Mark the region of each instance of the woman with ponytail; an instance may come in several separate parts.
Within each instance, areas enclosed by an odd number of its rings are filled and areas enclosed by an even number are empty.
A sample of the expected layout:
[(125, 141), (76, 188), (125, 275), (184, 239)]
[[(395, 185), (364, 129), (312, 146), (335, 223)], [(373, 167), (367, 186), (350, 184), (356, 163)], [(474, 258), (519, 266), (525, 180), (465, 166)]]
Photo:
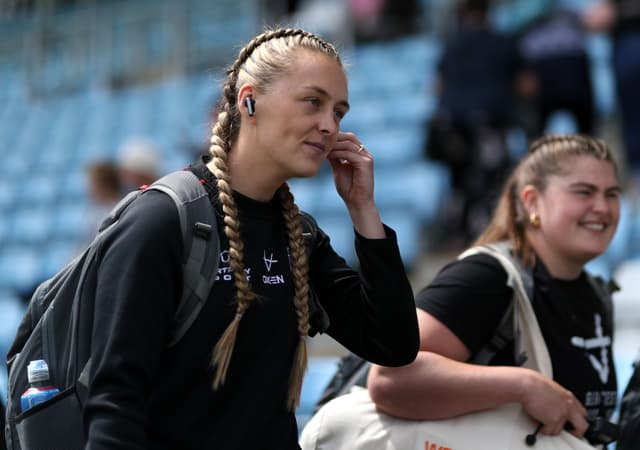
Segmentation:
[[(458, 259), (444, 267), (432, 282), (419, 293), (416, 300), (421, 342), (420, 352), (414, 363), (401, 368), (373, 367), (369, 375), (369, 391), (379, 410), (395, 416), (418, 420), (445, 419), (517, 402), (537, 424), (541, 434), (557, 435), (566, 427), (577, 436), (583, 436), (590, 423), (599, 418), (608, 420), (616, 406), (617, 390), (612, 351), (613, 326), (609, 294), (583, 270), (586, 263), (604, 252), (613, 238), (619, 219), (619, 186), (617, 168), (610, 150), (603, 142), (583, 135), (549, 135), (532, 142), (528, 153), (514, 170), (505, 185), (492, 220), (474, 245), (507, 243), (512, 259), (531, 275), (533, 288), (530, 300), (550, 357), (553, 379), (520, 365), (523, 361), (516, 361), (513, 338), (502, 345), (492, 339), (511, 302), (513, 290), (507, 283), (507, 272), (494, 256), (482, 253)], [(471, 364), (490, 341), (496, 345), (487, 365)]]
[[(349, 108), (345, 71), (333, 45), (301, 29), (274, 29), (259, 35), (241, 49), (235, 62), (229, 67), (211, 137), (210, 154), (188, 168), (204, 185), (217, 216), (220, 251), (216, 280), (206, 303), (184, 337), (175, 346), (167, 347), (171, 322), (179, 302), (182, 285), (182, 244), (177, 208), (163, 192), (148, 192), (123, 214), (120, 230), (110, 237), (102, 249), (95, 309), (89, 394), (83, 413), (89, 449), (299, 449), (295, 415), (307, 362), (306, 341), (309, 335), (324, 331), (348, 349), (383, 366), (400, 366), (412, 362), (418, 350), (418, 329), (411, 287), (405, 275), (394, 232), (382, 223), (373, 197), (373, 157), (354, 134), (340, 130), (340, 121)], [(313, 177), (326, 159), (330, 163), (337, 189), (352, 219), (360, 271), (353, 270), (331, 247), (328, 237), (319, 229), (306, 244), (301, 220), (314, 220), (299, 211), (286, 181), (293, 177)], [(322, 311), (323, 321), (315, 320), (311, 308)]]

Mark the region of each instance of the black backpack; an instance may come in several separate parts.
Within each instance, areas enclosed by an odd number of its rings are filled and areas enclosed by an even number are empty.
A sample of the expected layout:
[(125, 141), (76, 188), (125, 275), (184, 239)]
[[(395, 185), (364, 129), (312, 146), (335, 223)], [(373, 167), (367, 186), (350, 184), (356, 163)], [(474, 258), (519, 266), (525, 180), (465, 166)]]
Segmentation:
[[(85, 441), (82, 419), (82, 409), (86, 400), (91, 363), (90, 356), (93, 309), (97, 269), (96, 255), (104, 239), (118, 227), (120, 216), (135, 200), (149, 190), (162, 191), (175, 201), (179, 215), (185, 251), (183, 258), (183, 294), (173, 319), (172, 332), (168, 346), (173, 346), (184, 336), (207, 300), (217, 274), (220, 247), (215, 212), (211, 205), (206, 189), (191, 171), (185, 170), (168, 174), (145, 189), (131, 192), (116, 205), (101, 226), (97, 236), (87, 249), (51, 278), (37, 287), (7, 355), (7, 365), (9, 373), (5, 431), (7, 450), (84, 449)], [(27, 366), (30, 360), (43, 359), (48, 362), (51, 384), (62, 390), (60, 394), (21, 413), (20, 408), (20, 397), (27, 388)], [(329, 325), (329, 317), (321, 305), (314, 291), (309, 289), (309, 335), (325, 332)], [(308, 258), (320, 231), (314, 219), (302, 211), (300, 217)]]
[(624, 391), (621, 402), (619, 419), (620, 431), (620, 435), (616, 447), (617, 450), (635, 450), (640, 449), (640, 357), (633, 363), (633, 372)]
[[(208, 296), (217, 274), (219, 243), (215, 214), (205, 189), (193, 172), (185, 170), (171, 173), (146, 188), (131, 192), (117, 204), (103, 223), (95, 239), (84, 251), (54, 276), (39, 285), (33, 294), (27, 311), (19, 327), (13, 343), (7, 354), (8, 390), (5, 431), (6, 445), (9, 450), (46, 449), (80, 449), (84, 447), (84, 432), (82, 424), (82, 406), (86, 399), (90, 365), (91, 331), (93, 324), (94, 295), (98, 265), (97, 256), (102, 243), (118, 226), (121, 214), (148, 190), (157, 190), (165, 193), (174, 200), (179, 214), (185, 251), (183, 263), (184, 275), (183, 295), (173, 320), (172, 335), (168, 346), (175, 345), (186, 332), (197, 316)], [(28, 388), (27, 367), (30, 360), (43, 359), (48, 363), (51, 384), (60, 389), (60, 394), (22, 413), (20, 409), (20, 396)]]

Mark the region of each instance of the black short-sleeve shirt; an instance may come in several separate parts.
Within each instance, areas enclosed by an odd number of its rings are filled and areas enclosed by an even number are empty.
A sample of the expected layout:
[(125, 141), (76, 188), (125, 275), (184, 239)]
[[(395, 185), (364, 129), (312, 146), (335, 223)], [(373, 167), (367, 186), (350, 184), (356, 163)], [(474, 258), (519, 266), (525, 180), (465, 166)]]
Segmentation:
[[(554, 380), (572, 392), (586, 406), (590, 419), (596, 416), (609, 417), (616, 405), (617, 386), (612, 351), (613, 330), (610, 314), (602, 301), (597, 295), (584, 271), (575, 280), (565, 280), (553, 278), (542, 263), (538, 262), (533, 269), (534, 293), (532, 304), (551, 358)], [(418, 293), (416, 301), (418, 307), (435, 317), (446, 326), (465, 344), (472, 354), (478, 351), (492, 336), (512, 298), (512, 289), (506, 285), (506, 273), (498, 261), (489, 255), (480, 254), (451, 262), (442, 269), (431, 284)], [(490, 365), (515, 365), (513, 345), (509, 345), (492, 359)]]

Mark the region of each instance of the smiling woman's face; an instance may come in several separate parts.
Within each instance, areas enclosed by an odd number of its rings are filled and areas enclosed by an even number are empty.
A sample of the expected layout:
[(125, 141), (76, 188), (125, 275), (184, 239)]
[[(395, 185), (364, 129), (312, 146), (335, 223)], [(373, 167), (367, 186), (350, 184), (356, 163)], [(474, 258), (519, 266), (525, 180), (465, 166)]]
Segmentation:
[(614, 166), (611, 162), (600, 160), (590, 156), (573, 156), (562, 163), (564, 170), (561, 174), (549, 176), (545, 192), (538, 192), (529, 210), (536, 213), (540, 219), (540, 228), (536, 231), (542, 237), (536, 241), (538, 246), (545, 247), (535, 249), (538, 254), (543, 254), (555, 260), (544, 262), (548, 264), (582, 265), (603, 253), (613, 238), (620, 217), (620, 191)]
[(256, 93), (255, 115), (256, 141), (260, 147), (257, 151), (261, 153), (258, 157), (265, 163), (280, 167), (283, 180), (294, 177), (308, 177), (314, 175), (318, 170), (336, 141), (341, 119), (349, 110), (346, 75), (338, 62), (320, 53), (308, 50), (297, 50), (290, 69), (268, 87), (266, 92)]

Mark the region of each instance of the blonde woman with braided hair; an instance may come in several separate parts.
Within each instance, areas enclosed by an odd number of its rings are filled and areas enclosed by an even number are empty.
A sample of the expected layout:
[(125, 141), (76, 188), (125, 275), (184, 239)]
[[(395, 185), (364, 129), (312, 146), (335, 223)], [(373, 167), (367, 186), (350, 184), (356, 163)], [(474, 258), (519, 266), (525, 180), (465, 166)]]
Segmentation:
[(610, 150), (603, 142), (583, 135), (549, 135), (532, 142), (529, 151), (507, 180), (491, 222), (474, 245), (506, 243), (514, 260), (530, 273), (532, 285), (531, 303), (550, 357), (553, 379), (517, 363), (512, 339), (480, 365), (471, 363), (487, 345), (505, 314), (513, 296), (513, 289), (507, 285), (507, 272), (494, 256), (481, 253), (459, 258), (445, 266), (431, 283), (418, 293), (416, 300), (421, 342), (420, 354), (412, 364), (399, 368), (372, 367), (367, 384), (371, 395), (379, 410), (398, 417), (421, 420), (450, 418), (511, 403), (520, 403), (524, 411), (539, 424), (539, 434), (558, 435), (565, 427), (581, 438), (596, 418), (608, 419), (616, 406), (617, 389), (612, 352), (612, 318), (609, 295), (603, 293), (585, 271), (585, 264), (605, 251), (612, 239), (619, 220), (619, 185), (617, 168)]
[[(346, 75), (335, 47), (317, 36), (300, 29), (267, 30), (248, 43), (228, 70), (211, 139), (210, 154), (186, 169), (194, 173), (208, 192), (217, 220), (220, 250), (216, 281), (203, 308), (183, 338), (168, 348), (169, 330), (181, 295), (183, 247), (175, 204), (162, 192), (147, 192), (122, 215), (123, 226), (104, 245), (97, 289), (88, 397), (83, 413), (88, 439), (87, 449), (299, 449), (295, 415), (307, 362), (306, 338), (323, 331), (362, 357), (388, 367), (411, 363), (418, 351), (418, 329), (412, 290), (405, 274), (394, 232), (382, 223), (373, 197), (373, 157), (354, 133), (340, 131), (340, 121), (349, 109)], [(360, 271), (353, 270), (332, 248), (328, 237), (319, 228), (302, 228), (314, 220), (298, 210), (286, 181), (293, 177), (312, 177), (326, 160), (330, 163), (337, 189), (352, 219)]]

